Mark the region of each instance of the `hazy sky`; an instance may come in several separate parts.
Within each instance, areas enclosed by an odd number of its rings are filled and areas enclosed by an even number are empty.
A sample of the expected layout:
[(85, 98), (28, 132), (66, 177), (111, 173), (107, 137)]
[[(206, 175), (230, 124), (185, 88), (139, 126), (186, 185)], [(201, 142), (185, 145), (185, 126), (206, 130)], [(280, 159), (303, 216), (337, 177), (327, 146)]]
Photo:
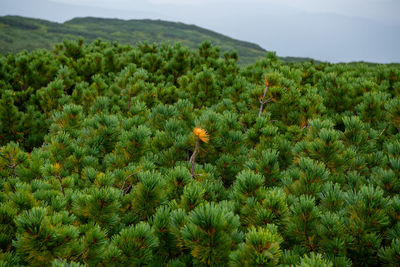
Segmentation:
[(88, 16), (109, 17), (125, 19), (136, 19), (145, 18), (170, 20), (193, 24), (219, 32), (235, 38), (256, 43), (268, 50), (276, 51), (279, 56), (301, 56), (334, 62), (347, 61), (400, 62), (400, 0), (241, 0), (98, 0), (0, 0), (0, 15), (20, 15), (45, 19), (61, 22), (76, 17)]

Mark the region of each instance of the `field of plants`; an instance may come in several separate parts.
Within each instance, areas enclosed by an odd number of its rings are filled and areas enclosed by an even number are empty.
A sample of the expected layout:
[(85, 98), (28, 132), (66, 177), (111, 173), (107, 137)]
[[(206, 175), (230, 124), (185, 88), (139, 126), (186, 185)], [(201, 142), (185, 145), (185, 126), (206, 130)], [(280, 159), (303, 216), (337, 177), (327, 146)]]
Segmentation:
[(330, 266), (400, 266), (400, 68), (394, 65), (282, 63), (273, 52), (251, 65), (239, 66), (237, 52), (227, 52), (221, 56), (219, 48), (206, 41), (195, 51), (181, 45), (152, 44), (142, 43), (134, 47), (99, 40), (88, 44), (81, 41), (63, 41), (53, 51), (41, 50), (0, 56), (0, 266)]

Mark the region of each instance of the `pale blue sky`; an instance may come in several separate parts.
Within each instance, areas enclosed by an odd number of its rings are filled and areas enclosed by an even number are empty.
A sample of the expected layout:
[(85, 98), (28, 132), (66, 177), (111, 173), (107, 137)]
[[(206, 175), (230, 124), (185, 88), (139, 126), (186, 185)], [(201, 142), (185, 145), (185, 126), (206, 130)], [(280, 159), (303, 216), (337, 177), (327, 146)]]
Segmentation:
[(234, 38), (257, 43), (266, 49), (276, 51), (279, 56), (301, 56), (334, 62), (345, 61), (369, 61), (385, 63), (392, 62), (400, 62), (400, 0), (242, 0), (89, 0), (0, 0), (0, 15), (19, 15), (40, 18), (60, 22), (76, 17), (89, 16), (108, 17), (126, 19), (136, 19), (145, 18), (170, 20), (193, 24), (228, 35)]

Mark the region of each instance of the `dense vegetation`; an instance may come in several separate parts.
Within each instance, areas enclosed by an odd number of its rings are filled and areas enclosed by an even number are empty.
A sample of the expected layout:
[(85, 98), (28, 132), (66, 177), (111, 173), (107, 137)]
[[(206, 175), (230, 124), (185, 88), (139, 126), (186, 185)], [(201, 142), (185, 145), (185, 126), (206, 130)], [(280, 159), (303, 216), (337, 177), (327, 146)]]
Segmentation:
[(227, 52), (221, 59), (219, 48), (206, 41), (195, 52), (180, 44), (159, 46), (142, 43), (135, 47), (98, 41), (88, 45), (80, 41), (65, 41), (52, 51), (38, 50), (0, 56), (0, 266), (13, 266), (231, 266), (400, 266), (400, 69), (386, 65), (293, 63), (283, 65), (273, 52), (252, 65), (239, 68), (237, 52)]

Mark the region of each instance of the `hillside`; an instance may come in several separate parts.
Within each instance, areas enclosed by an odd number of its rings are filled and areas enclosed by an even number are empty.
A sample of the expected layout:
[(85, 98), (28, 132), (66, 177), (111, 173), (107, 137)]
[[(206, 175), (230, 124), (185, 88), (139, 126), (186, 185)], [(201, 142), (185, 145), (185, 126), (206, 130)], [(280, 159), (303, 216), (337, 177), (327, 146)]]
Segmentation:
[[(123, 44), (135, 44), (146, 41), (151, 42), (161, 42), (166, 41), (179, 42), (193, 49), (197, 49), (200, 44), (205, 40), (209, 40), (215, 45), (219, 46), (222, 52), (236, 50), (239, 55), (239, 62), (243, 64), (252, 63), (257, 59), (265, 56), (266, 50), (256, 44), (238, 40), (229, 37), (197, 26), (180, 23), (157, 20), (128, 20), (97, 18), (90, 17), (73, 19), (61, 24), (44, 20), (14, 16), (4, 16), (0, 18), (0, 53), (17, 52), (25, 49), (29, 51), (39, 48), (52, 49), (55, 44), (60, 42), (65, 39), (76, 39), (82, 36), (87, 41), (91, 42), (98, 38), (109, 41), (116, 41)], [(287, 62), (300, 61), (306, 61), (311, 60), (308, 58), (287, 57), (282, 59)]]
[(55, 44), (65, 39), (76, 39), (81, 37), (90, 42), (98, 38), (109, 41), (117, 41), (124, 44), (134, 44), (145, 41), (151, 42), (161, 42), (165, 41), (180, 42), (191, 48), (197, 48), (203, 40), (211, 40), (214, 45), (218, 45), (223, 52), (231, 50), (235, 50), (239, 53), (242, 63), (250, 63), (265, 55), (266, 50), (255, 44), (237, 40), (194, 25), (156, 20), (129, 20), (109, 19), (86, 17), (88, 18), (76, 18), (62, 24), (38, 19), (27, 18), (16, 16), (5, 16), (0, 18), (0, 53), (15, 52), (25, 49), (29, 51), (38, 48), (52, 49)]

